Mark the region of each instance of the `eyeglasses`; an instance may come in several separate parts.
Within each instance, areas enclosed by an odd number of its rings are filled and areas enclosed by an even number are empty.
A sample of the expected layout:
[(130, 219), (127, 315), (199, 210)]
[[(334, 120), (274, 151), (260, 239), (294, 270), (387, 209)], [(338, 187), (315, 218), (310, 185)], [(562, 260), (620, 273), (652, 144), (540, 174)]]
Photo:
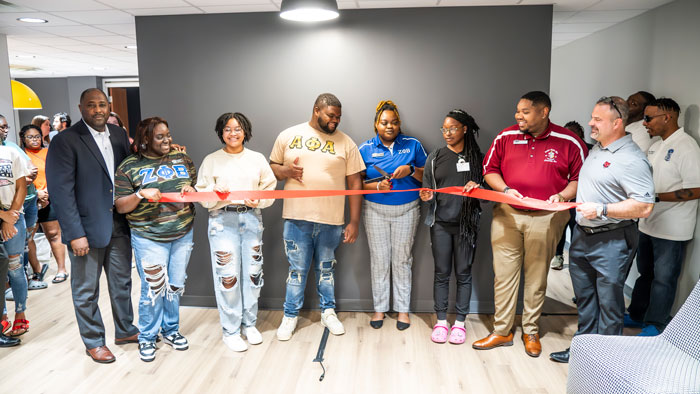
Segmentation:
[(8, 125), (0, 125), (0, 129), (5, 129), (3, 130), (10, 129), (10, 126)]
[(41, 136), (39, 135), (33, 135), (29, 136), (25, 136), (24, 138), (28, 140), (40, 140), (41, 138)]
[(243, 134), (244, 132), (242, 128), (241, 127), (237, 127), (232, 129), (229, 127), (227, 127), (223, 129), (223, 132), (228, 133), (239, 134)]
[(621, 112), (615, 103), (612, 97), (603, 96), (599, 101), (599, 102), (604, 103), (610, 105), (618, 114), (620, 119), (622, 116)]
[(666, 115), (664, 114), (658, 114), (656, 115), (651, 116), (649, 115), (644, 115), (643, 118), (644, 122), (649, 123), (652, 119), (658, 117)]
[(440, 128), (441, 133), (444, 134), (454, 134), (461, 130), (460, 128), (454, 127), (447, 129), (443, 127), (444, 128)]

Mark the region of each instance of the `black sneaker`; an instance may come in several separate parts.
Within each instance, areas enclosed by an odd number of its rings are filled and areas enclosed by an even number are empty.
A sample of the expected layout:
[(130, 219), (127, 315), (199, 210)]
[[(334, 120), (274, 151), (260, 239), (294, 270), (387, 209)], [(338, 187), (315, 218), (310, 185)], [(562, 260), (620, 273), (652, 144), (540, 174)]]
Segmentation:
[(155, 358), (156, 347), (155, 342), (139, 342), (139, 352), (141, 360), (145, 362), (152, 362)]
[(173, 333), (168, 335), (164, 335), (163, 338), (164, 342), (174, 348), (173, 349), (182, 351), (187, 350), (189, 346), (187, 339), (178, 332)]

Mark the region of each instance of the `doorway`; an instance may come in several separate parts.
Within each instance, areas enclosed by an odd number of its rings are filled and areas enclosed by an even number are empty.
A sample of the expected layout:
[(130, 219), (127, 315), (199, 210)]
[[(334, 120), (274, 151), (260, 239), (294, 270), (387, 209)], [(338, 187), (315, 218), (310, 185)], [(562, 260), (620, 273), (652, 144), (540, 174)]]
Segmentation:
[(108, 95), (111, 105), (111, 111), (117, 114), (122, 127), (124, 127), (131, 138), (133, 138), (138, 124), (141, 119), (139, 84), (138, 78), (112, 78), (103, 80), (103, 89)]

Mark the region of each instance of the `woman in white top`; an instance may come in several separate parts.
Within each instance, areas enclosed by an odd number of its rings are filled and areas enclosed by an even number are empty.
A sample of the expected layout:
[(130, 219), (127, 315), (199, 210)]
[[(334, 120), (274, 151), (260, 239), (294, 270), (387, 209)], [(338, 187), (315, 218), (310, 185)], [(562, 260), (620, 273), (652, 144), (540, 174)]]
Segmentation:
[[(247, 350), (247, 344), (241, 337), (241, 325), (249, 344), (260, 344), (263, 337), (255, 327), (258, 308), (258, 299), (263, 282), (262, 223), (261, 209), (271, 206), (274, 200), (245, 200), (202, 202), (202, 206), (209, 209), (208, 235), (210, 247), (216, 299), (223, 331), (223, 341), (231, 349), (239, 352)], [(251, 122), (242, 113), (225, 113), (217, 119), (215, 130), (224, 147), (208, 155), (200, 166), (196, 190), (201, 191), (214, 191), (224, 193), (232, 191), (259, 190), (275, 190), (277, 181), (265, 157), (259, 153), (248, 149), (243, 146), (252, 136)]]

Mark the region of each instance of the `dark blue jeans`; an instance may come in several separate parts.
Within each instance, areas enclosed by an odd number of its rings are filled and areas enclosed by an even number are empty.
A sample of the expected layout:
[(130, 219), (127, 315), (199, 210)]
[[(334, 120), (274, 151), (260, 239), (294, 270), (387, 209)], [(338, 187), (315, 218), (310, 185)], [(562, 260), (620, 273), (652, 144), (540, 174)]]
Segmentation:
[(637, 259), (637, 266), (640, 276), (635, 283), (628, 311), (632, 319), (656, 326), (661, 332), (669, 320), (676, 293), (677, 281), (682, 267), (684, 246), (688, 241), (674, 241), (653, 237), (640, 232)]

